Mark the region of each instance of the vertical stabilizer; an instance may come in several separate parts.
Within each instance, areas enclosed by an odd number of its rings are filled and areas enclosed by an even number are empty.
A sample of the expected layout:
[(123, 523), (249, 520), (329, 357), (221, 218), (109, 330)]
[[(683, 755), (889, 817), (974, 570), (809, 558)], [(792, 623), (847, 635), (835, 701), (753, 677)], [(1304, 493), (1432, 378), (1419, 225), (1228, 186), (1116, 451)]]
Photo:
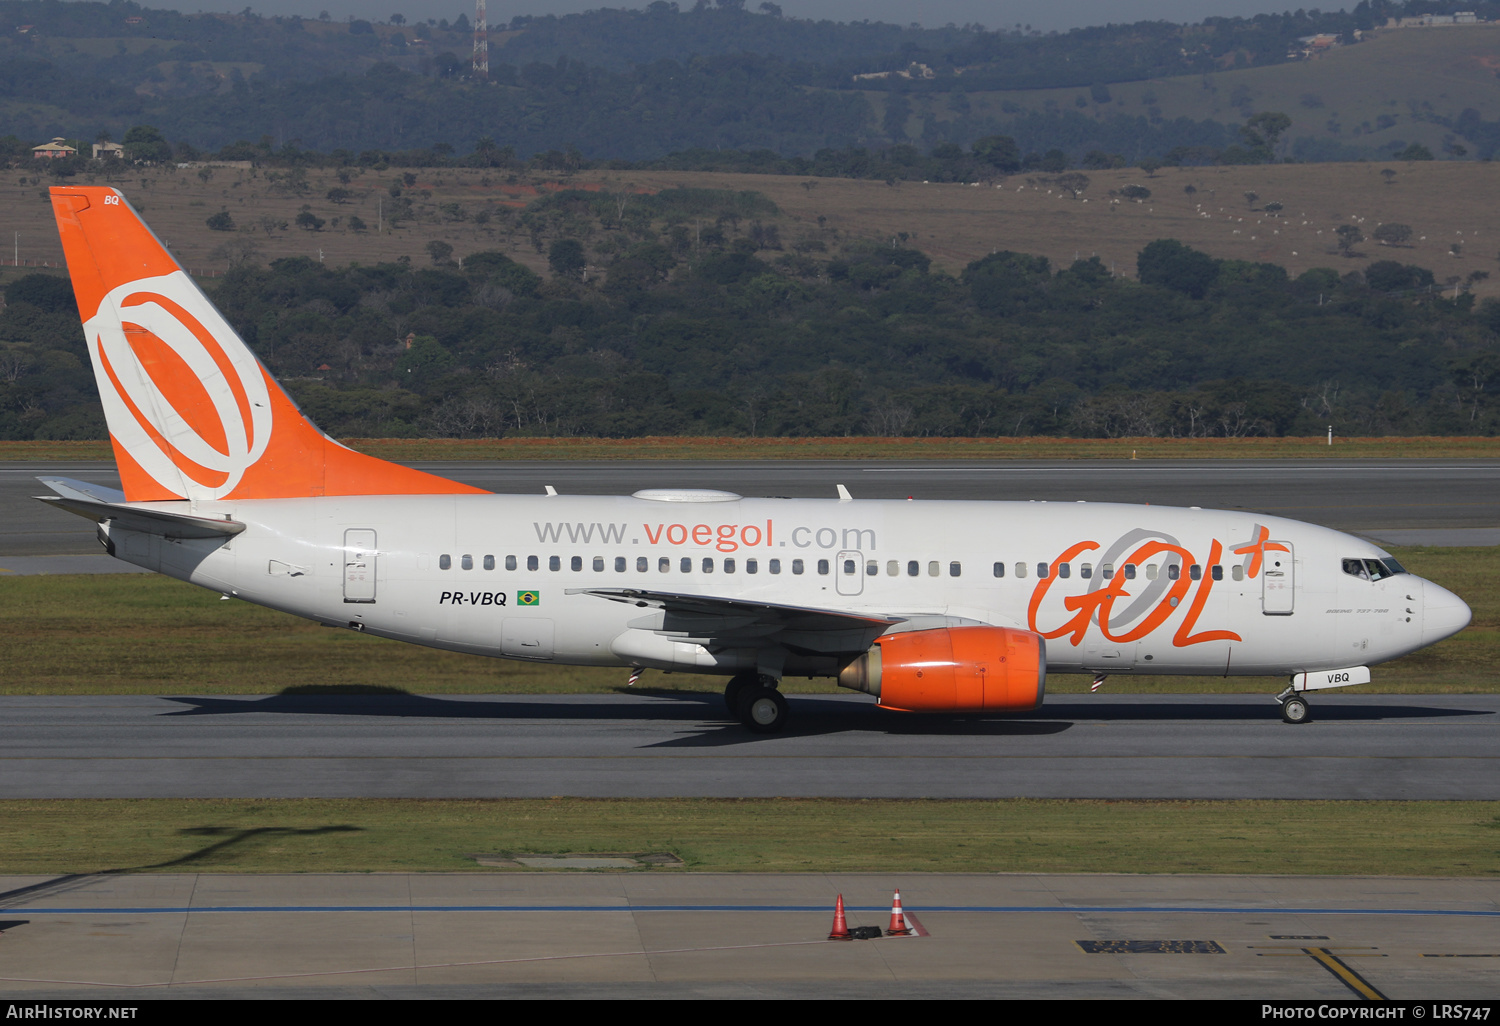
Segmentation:
[(116, 189), (105, 187), (59, 187), (50, 194), (105, 415), (127, 500), (280, 498), (331, 495), (475, 493), (481, 490), (357, 453), (330, 439), (308, 420)]

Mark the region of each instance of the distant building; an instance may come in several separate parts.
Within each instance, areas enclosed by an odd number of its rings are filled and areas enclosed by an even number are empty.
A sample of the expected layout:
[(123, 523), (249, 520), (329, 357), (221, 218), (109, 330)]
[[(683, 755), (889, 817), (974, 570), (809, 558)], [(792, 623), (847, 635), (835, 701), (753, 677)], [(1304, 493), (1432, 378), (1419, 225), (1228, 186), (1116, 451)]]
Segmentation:
[(936, 77), (936, 72), (926, 64), (913, 62), (908, 68), (901, 70), (856, 74), (852, 77), (854, 81), (889, 78), (894, 76), (910, 79), (931, 79)]
[(122, 144), (110, 142), (92, 143), (92, 159), (99, 160), (107, 158), (114, 159), (122, 159), (124, 154), (124, 148)]
[(60, 137), (56, 137), (49, 143), (36, 146), (31, 149), (35, 159), (58, 159), (76, 155), (77, 151), (75, 147), (67, 145), (64, 139)]
[(130, 16), (125, 19), (125, 25), (138, 25), (146, 23), (144, 17), (138, 16)]

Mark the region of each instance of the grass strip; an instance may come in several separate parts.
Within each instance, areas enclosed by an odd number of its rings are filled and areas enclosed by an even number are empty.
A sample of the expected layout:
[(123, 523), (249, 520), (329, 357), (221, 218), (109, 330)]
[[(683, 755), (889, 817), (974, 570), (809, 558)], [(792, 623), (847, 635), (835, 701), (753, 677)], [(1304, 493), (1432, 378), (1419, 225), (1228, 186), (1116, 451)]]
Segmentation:
[[(528, 694), (607, 693), (625, 690), (625, 669), (535, 664), (451, 653), (322, 627), (310, 621), (238, 601), (225, 602), (215, 593), (157, 575), (71, 575), (0, 577), (0, 667), (0, 694), (258, 694), (354, 691), (435, 694)], [(1357, 689), (1364, 693), (1500, 693), (1500, 548), (1469, 548), (1401, 548), (1393, 551), (1412, 572), (1444, 584), (1471, 604), (1475, 621), (1455, 638), (1375, 669), (1374, 682)], [(1113, 675), (1107, 686), (1110, 693), (1254, 693), (1281, 688), (1273, 679)], [(652, 672), (644, 677), (638, 690), (717, 692), (723, 687), (722, 677)], [(1087, 691), (1087, 675), (1053, 675), (1047, 689), (1055, 694)], [(830, 680), (786, 680), (789, 694), (838, 692)]]
[(1500, 803), (1489, 802), (714, 799), (553, 799), (474, 800), (358, 799), (258, 800), (64, 800), (0, 802), (0, 874), (49, 874), (124, 872), (350, 872), (419, 871), (528, 872), (479, 866), (469, 855), (571, 852), (674, 852), (689, 870), (728, 872), (936, 871), (949, 872), (1077, 872), (1492, 876), (1500, 873)]
[[(1301, 459), (1500, 458), (1500, 437), (1399, 437), (1337, 438), (1331, 447), (1325, 437), (1271, 438), (1150, 438), (1078, 439), (1045, 437), (1003, 438), (856, 437), (826, 438), (656, 437), (616, 439), (516, 437), (500, 439), (345, 439), (346, 445), (379, 458), (397, 461), (491, 460), (498, 461), (644, 460), (864, 460), (981, 459), (985, 460), (1208, 459)], [(109, 442), (101, 441), (0, 441), (0, 461), (113, 460)]]

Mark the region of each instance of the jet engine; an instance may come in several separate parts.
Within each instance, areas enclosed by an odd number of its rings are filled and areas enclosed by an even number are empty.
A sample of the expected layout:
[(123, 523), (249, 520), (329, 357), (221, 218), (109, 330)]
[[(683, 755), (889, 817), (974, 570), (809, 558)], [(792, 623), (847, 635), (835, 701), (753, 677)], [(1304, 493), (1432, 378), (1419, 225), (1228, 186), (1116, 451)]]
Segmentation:
[(849, 663), (838, 675), (839, 686), (872, 694), (883, 708), (905, 711), (1017, 712), (1038, 708), (1043, 701), (1046, 669), (1045, 642), (1035, 633), (1017, 629), (973, 626), (910, 631), (881, 636), (869, 650)]

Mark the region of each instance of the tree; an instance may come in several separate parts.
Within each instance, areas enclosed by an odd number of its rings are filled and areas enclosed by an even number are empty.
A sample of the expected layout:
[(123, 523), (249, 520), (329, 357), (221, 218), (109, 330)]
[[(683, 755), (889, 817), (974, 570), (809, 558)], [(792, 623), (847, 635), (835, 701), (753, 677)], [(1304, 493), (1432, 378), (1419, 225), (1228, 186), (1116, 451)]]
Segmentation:
[(433, 263), (437, 265), (443, 265), (449, 263), (453, 252), (453, 245), (440, 240), (431, 240), (426, 244), (425, 248), (431, 258)]
[(1148, 177), (1155, 177), (1155, 172), (1163, 166), (1160, 160), (1152, 157), (1148, 157), (1139, 161), (1138, 165), (1142, 171), (1144, 171)]
[(564, 277), (579, 276), (586, 266), (586, 259), (582, 245), (577, 239), (559, 239), (551, 245), (548, 256), (549, 264), (555, 273)]
[(1392, 222), (1379, 225), (1373, 232), (1373, 236), (1381, 245), (1390, 246), (1400, 246), (1405, 244), (1410, 238), (1413, 232), (1409, 225)]
[(127, 131), (122, 141), (127, 158), (134, 161), (155, 162), (169, 161), (172, 156), (171, 146), (154, 126), (146, 125), (137, 125)]
[(1120, 195), (1126, 198), (1137, 200), (1143, 200), (1148, 199), (1151, 195), (1151, 190), (1143, 186), (1135, 184), (1131, 184), (1125, 186), (1120, 189)]
[(1247, 205), (1253, 208), (1254, 204), (1259, 197), (1257, 193), (1253, 191), (1245, 191), (1243, 196), (1247, 203)]
[(1073, 195), (1076, 200), (1090, 185), (1090, 179), (1080, 172), (1069, 172), (1059, 175), (1055, 180), (1056, 184)]
[(1353, 256), (1353, 246), (1365, 239), (1363, 232), (1355, 225), (1347, 224), (1339, 226), (1336, 230), (1338, 249), (1347, 258)]
[(1395, 159), (1410, 161), (1430, 161), (1434, 159), (1433, 155), (1429, 149), (1418, 143), (1413, 143), (1393, 155)]
[(1279, 202), (1274, 201), (1264, 204), (1263, 208), (1265, 212), (1274, 216), (1278, 214), (1285, 207)]
[(234, 231), (236, 227), (232, 217), (228, 211), (221, 211), (210, 216), (206, 220), (206, 225), (210, 230), (228, 232)]
[(1139, 280), (1144, 284), (1161, 286), (1200, 300), (1219, 274), (1219, 263), (1206, 254), (1195, 250), (1174, 239), (1160, 239), (1149, 244), (1138, 254), (1137, 265)]
[(1001, 135), (992, 135), (977, 139), (970, 150), (977, 160), (1006, 174), (1013, 173), (1020, 169), (1021, 163), (1020, 151), (1013, 137)]
[(304, 210), (296, 215), (295, 222), (299, 227), (305, 230), (314, 232), (321, 231), (326, 222), (308, 210)]

